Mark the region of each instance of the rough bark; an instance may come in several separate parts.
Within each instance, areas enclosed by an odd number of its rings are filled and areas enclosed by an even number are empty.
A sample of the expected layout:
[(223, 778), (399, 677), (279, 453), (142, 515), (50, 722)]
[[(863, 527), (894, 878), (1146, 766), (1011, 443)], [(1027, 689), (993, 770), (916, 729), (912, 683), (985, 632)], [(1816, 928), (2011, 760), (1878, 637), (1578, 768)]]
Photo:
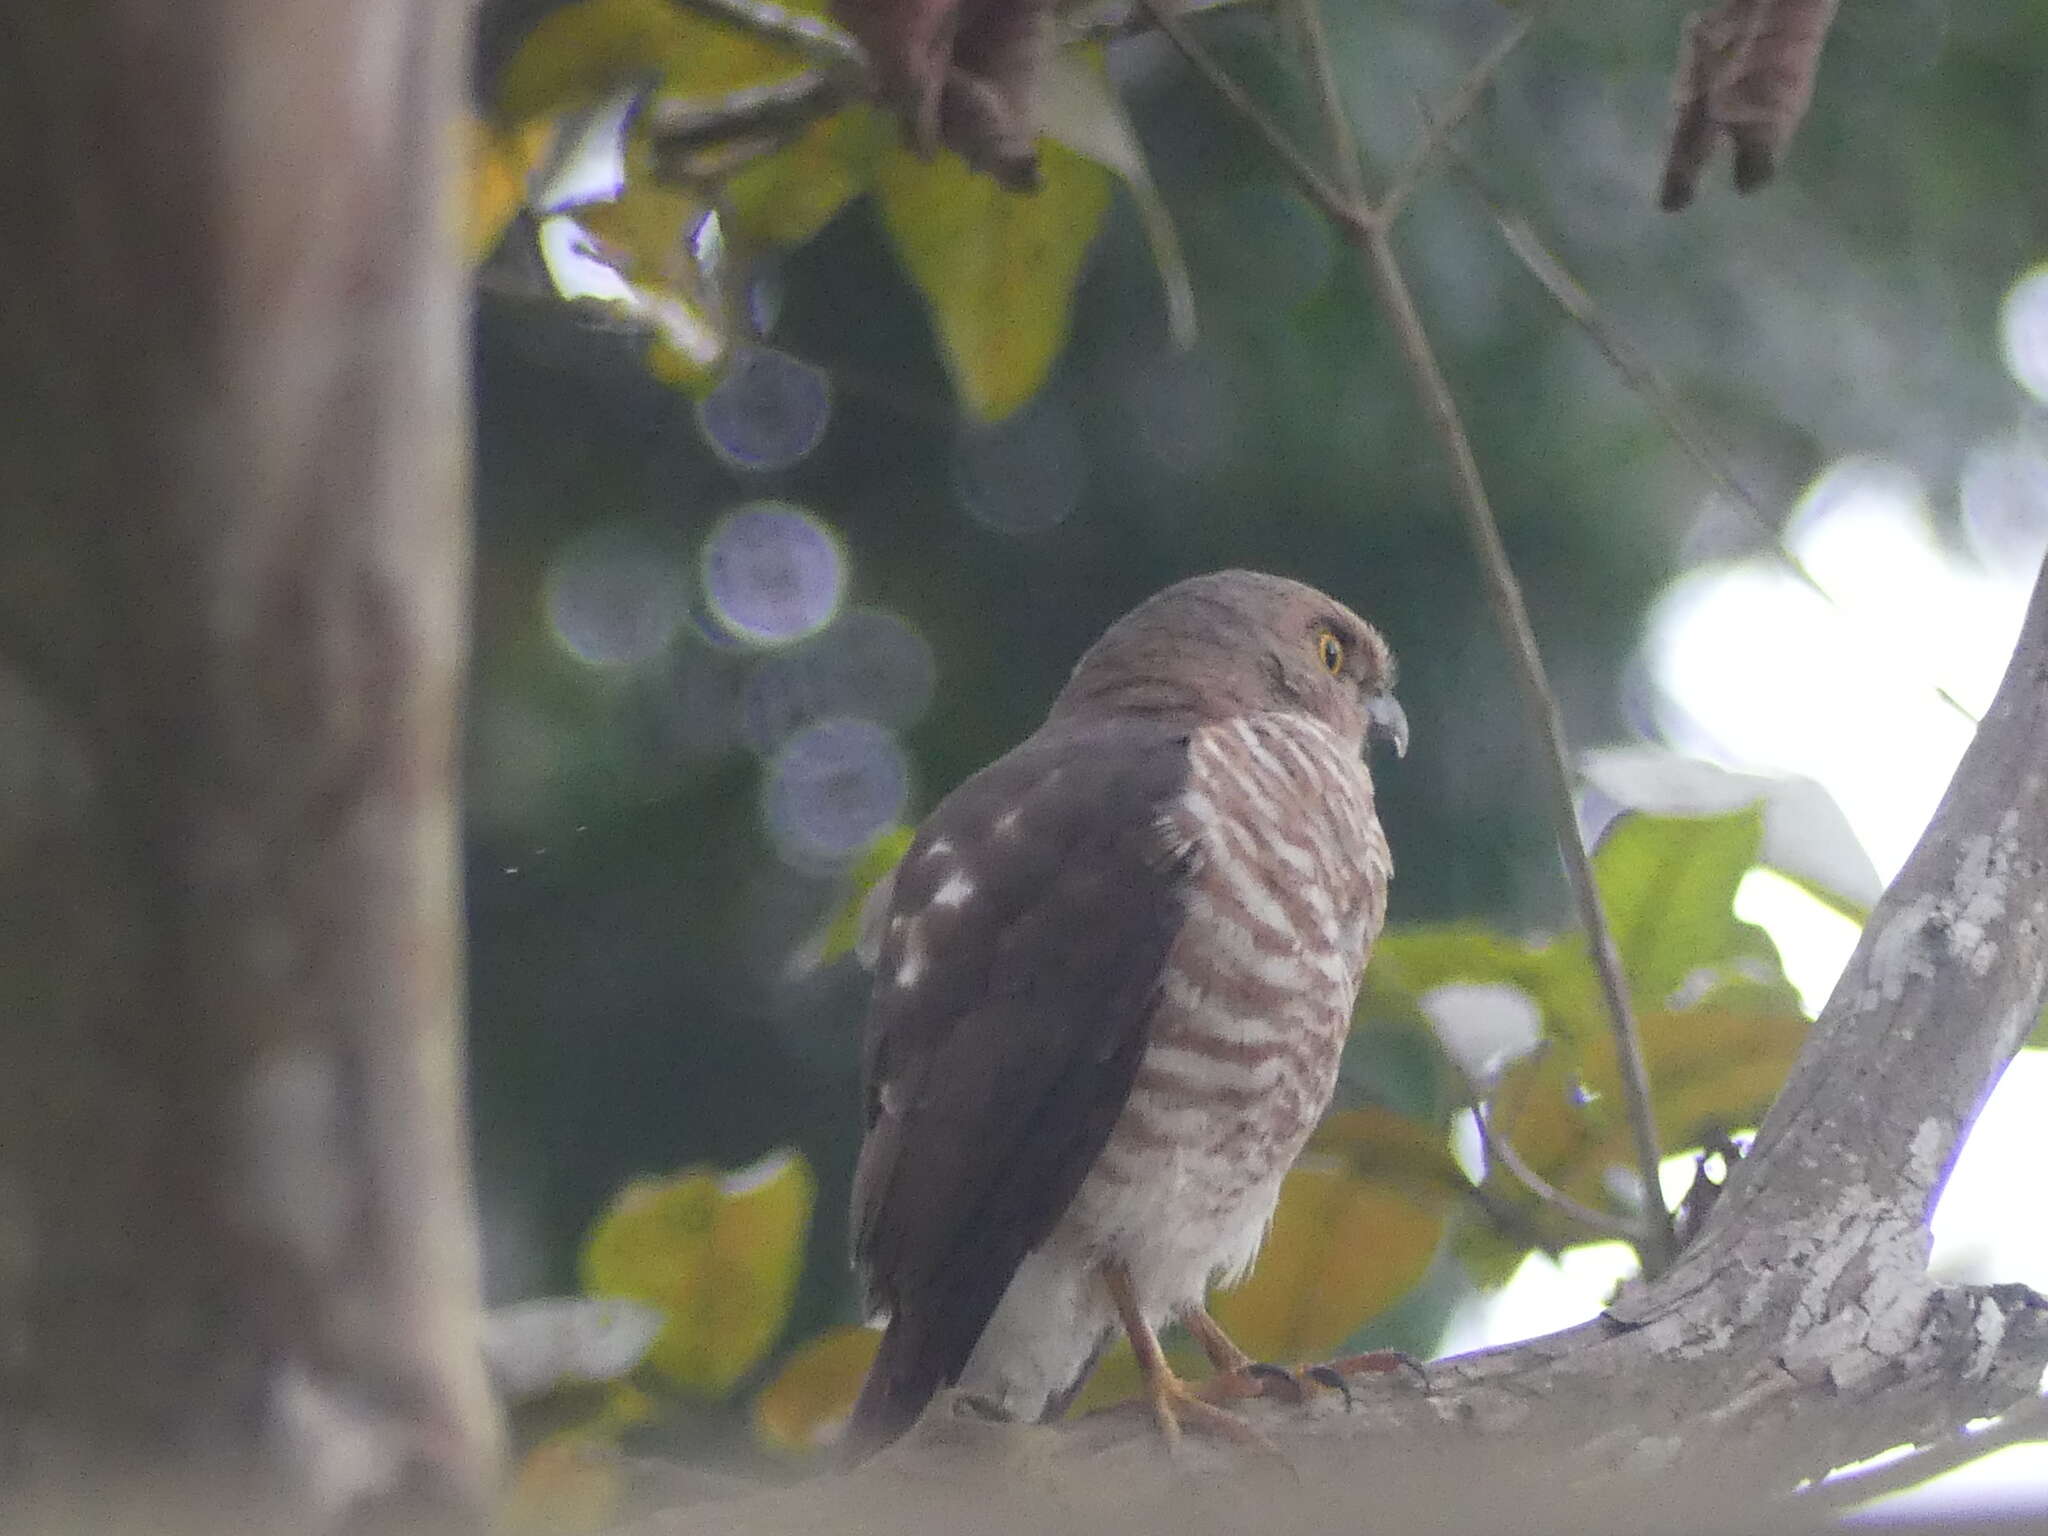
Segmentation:
[(465, 339), (454, 132), (466, 58), (465, 8), (432, 0), (69, 0), (10, 6), (0, 24), (0, 735), (0, 873), (0, 1487), (31, 1500), (54, 1491), (166, 1489), (299, 1524), (408, 1487), (475, 1501), (494, 1479), (497, 1431), (477, 1360), (475, 1252), (460, 1085), (454, 766), (467, 576)]
[[(1528, 1531), (1805, 1529), (1833, 1515), (1788, 1499), (1798, 1483), (1894, 1447), (1952, 1438), (1970, 1421), (2035, 1403), (2048, 1362), (2048, 1300), (2020, 1286), (1939, 1285), (1927, 1275), (1928, 1215), (1972, 1121), (2048, 996), (2048, 569), (2042, 572), (2002, 687), (1919, 846), (1881, 901), (1781, 1096), (1690, 1249), (1657, 1281), (1630, 1287), (1599, 1318), (1552, 1336), (1428, 1365), (1426, 1390), (1401, 1373), (1358, 1381), (1351, 1406), (1329, 1393), (1303, 1409), (1252, 1403), (1245, 1411), (1294, 1460), (1302, 1479), (1189, 1476), (1157, 1454), (1143, 1410), (1116, 1410), (1058, 1430), (984, 1424), (943, 1398), (901, 1448), (854, 1474), (770, 1495), (676, 1511), (646, 1524), (645, 1532), (777, 1533), (829, 1524), (839, 1534), (971, 1523), (982, 1532), (1039, 1529), (1051, 1518), (1078, 1528), (1191, 1533), (1326, 1526), (1334, 1509), (1371, 1509), (1376, 1527)], [(1196, 1448), (1193, 1469), (1246, 1471), (1241, 1449)]]

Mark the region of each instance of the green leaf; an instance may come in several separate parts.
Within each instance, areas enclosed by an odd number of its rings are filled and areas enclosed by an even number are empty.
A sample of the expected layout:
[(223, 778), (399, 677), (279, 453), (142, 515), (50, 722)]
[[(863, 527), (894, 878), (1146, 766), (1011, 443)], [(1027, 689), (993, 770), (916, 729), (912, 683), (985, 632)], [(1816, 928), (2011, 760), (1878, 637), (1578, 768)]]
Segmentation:
[(625, 1187), (594, 1225), (580, 1256), (583, 1284), (591, 1294), (633, 1297), (663, 1309), (669, 1321), (649, 1352), (649, 1362), (677, 1386), (701, 1396), (722, 1397), (768, 1353), (786, 1322), (801, 1266), (816, 1182), (802, 1154), (784, 1149), (730, 1174), (696, 1167), (667, 1177), (636, 1179)]
[(1753, 805), (1722, 816), (1680, 817), (1631, 814), (1616, 821), (1594, 856), (1596, 877), (1632, 993), (1647, 1006), (1661, 1006), (1695, 971), (1738, 957), (1757, 957), (1754, 930), (1736, 920), (1732, 909), (1737, 884), (1756, 863), (1763, 832), (1762, 807)]
[(1110, 175), (1102, 166), (1049, 142), (1040, 156), (1041, 185), (1034, 194), (1010, 193), (948, 151), (924, 160), (898, 145), (883, 154), (876, 172), (875, 189), (884, 227), (930, 313), (949, 372), (965, 405), (983, 421), (1002, 420), (1026, 402), (1041, 387), (1066, 339), (1081, 266), (1108, 207)]
[(1560, 940), (1532, 946), (1474, 923), (1409, 926), (1384, 933), (1373, 948), (1355, 1018), (1356, 1035), (1389, 1027), (1434, 1035), (1420, 1001), (1431, 990), (1452, 983), (1508, 985), (1523, 991), (1541, 1011), (1545, 1035), (1569, 1046), (1602, 1028), (1605, 1020), (1595, 975), (1580, 943)]
[(1587, 782), (1627, 809), (1666, 816), (1708, 817), (1761, 803), (1764, 827), (1758, 862), (1794, 881), (1833, 909), (1860, 923), (1883, 885), (1838, 803), (1817, 781), (1797, 776), (1744, 774), (1655, 746), (1591, 749), (1580, 756), (1580, 771)]

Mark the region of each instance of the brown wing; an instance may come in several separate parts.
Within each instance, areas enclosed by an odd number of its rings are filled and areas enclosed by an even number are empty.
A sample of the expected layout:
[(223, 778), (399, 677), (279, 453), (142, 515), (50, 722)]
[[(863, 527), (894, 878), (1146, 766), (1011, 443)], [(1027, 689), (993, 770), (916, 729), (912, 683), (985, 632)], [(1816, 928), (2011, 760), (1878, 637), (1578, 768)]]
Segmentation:
[(849, 1442), (869, 1450), (909, 1425), (937, 1387), (955, 1381), (1021, 1259), (1048, 1235), (1097, 1158), (1128, 1095), (1156, 1005), (1165, 957), (1183, 921), (1189, 850), (1172, 846), (1160, 823), (1186, 780), (1186, 733), (1152, 725), (1120, 724), (1043, 732), (960, 787), (926, 821), (900, 867), (883, 929), (865, 1043), (866, 1133), (854, 1182), (854, 1253), (873, 1305), (891, 1311), (890, 1331), (855, 1416)]

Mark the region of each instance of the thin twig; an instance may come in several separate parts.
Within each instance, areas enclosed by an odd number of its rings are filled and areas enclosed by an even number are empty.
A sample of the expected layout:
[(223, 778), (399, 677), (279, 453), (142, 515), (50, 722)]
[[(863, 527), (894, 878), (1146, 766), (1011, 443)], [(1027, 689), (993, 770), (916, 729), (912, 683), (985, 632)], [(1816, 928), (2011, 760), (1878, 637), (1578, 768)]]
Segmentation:
[(1472, 1103), (1473, 1116), (1488, 1157), (1501, 1165), (1538, 1200), (1575, 1222), (1604, 1237), (1620, 1239), (1640, 1248), (1645, 1235), (1638, 1226), (1622, 1218), (1586, 1205), (1560, 1190), (1527, 1164), (1505, 1135), (1494, 1128), (1489, 1111), (1484, 1101), (1475, 1096)]
[(1320, 4), (1315, 0), (1291, 0), (1290, 11), (1300, 31), (1304, 64), (1317, 86), (1315, 93), (1327, 143), (1332, 147), (1336, 177), (1356, 208), (1369, 208), (1371, 204), (1363, 176), (1364, 163), (1353, 124), (1344, 106)]
[(1293, 179), (1299, 190), (1341, 229), (1356, 235), (1372, 221), (1370, 212), (1328, 180), (1232, 76), (1194, 39), (1173, 9), (1172, 0), (1140, 0), (1147, 12), (1197, 74), (1260, 138)]
[[(1097, 0), (1093, 3), (1062, 7), (1056, 20), (1059, 38), (1063, 42), (1105, 42), (1154, 31), (1156, 24), (1143, 0)], [(1260, 8), (1261, 0), (1182, 0), (1176, 9), (1178, 16), (1185, 18), (1213, 11)]]
[[(1535, 231), (1528, 219), (1495, 195), (1469, 157), (1453, 140), (1445, 140), (1454, 171), (1490, 213), (1505, 245), (1570, 320), (1579, 327), (1634, 394), (1645, 400), (1676, 444), (1768, 541), (1773, 556), (1806, 586), (1838, 610), (1841, 605), (1791, 547), (1759, 497), (1736, 475), (1724, 451), (1691, 419), (1676, 390), (1601, 311), (1593, 297)], [(1980, 718), (1939, 682), (1928, 685), (1940, 700), (1975, 726)], [(1435, 122), (1425, 109), (1425, 122)]]
[(1586, 847), (1579, 833), (1561, 712), (1549, 683), (1520, 589), (1507, 556), (1473, 450), (1387, 233), (1372, 223), (1362, 237), (1363, 254), (1430, 421), (1448, 458), (1467, 532), (1480, 562), (1489, 601), (1514, 664), (1525, 702), (1542, 743), (1539, 755), (1563, 858), (1615, 1038), (1624, 1099), (1647, 1208), (1654, 1213), (1651, 1238), (1644, 1256), (1644, 1271), (1654, 1274), (1676, 1254), (1670, 1215), (1658, 1194), (1661, 1155), (1645, 1063), (1624, 976)]
[(1393, 224), (1436, 155), (1448, 144), (1451, 136), (1477, 105), (1506, 60), (1518, 48), (1555, 0), (1545, 0), (1522, 9), (1498, 40), (1465, 77), (1440, 112), (1423, 111), (1424, 134), (1396, 172), (1375, 211), (1382, 223)]
[[(1612, 1028), (1626, 1107), (1650, 1225), (1640, 1249), (1646, 1274), (1655, 1275), (1676, 1256), (1675, 1229), (1659, 1193), (1660, 1146), (1643, 1054), (1624, 975), (1585, 845), (1580, 835), (1561, 717), (1469, 440), (1383, 222), (1376, 212), (1342, 196), (1235, 80), (1203, 51), (1162, 0), (1143, 0), (1160, 27), (1215, 93), (1252, 127), (1308, 197), (1337, 224), (1341, 235), (1360, 252), (1393, 326), (1422, 403), (1450, 462), (1457, 499), (1482, 570), (1489, 602), (1512, 660), (1524, 699), (1543, 746), (1541, 757), (1560, 849)], [(1308, 47), (1328, 52), (1322, 28), (1304, 31)], [(1355, 152), (1355, 142), (1345, 133), (1332, 148), (1339, 156)], [(1327, 87), (1333, 87), (1334, 74), (1325, 61), (1312, 72)], [(1341, 101), (1325, 109), (1326, 122), (1342, 114)], [(1345, 178), (1356, 185), (1363, 181), (1360, 165)]]
[(821, 69), (811, 69), (786, 79), (738, 89), (721, 96), (659, 98), (648, 106), (645, 119), (649, 133), (664, 158), (734, 141), (764, 136), (775, 142), (786, 142), (864, 93), (864, 83)]
[[(1559, 844), (1610, 1021), (1648, 1222), (1640, 1250), (1646, 1275), (1660, 1272), (1676, 1255), (1675, 1229), (1660, 1194), (1661, 1153), (1647, 1071), (1624, 975), (1588, 853), (1579, 831), (1561, 712), (1551, 689), (1517, 579), (1508, 559), (1470, 441), (1391, 242), (1388, 222), (1376, 215), (1346, 224), (1346, 236), (1361, 253), (1393, 328), (1422, 403), (1450, 463), (1457, 498), (1484, 577), (1488, 597), (1542, 745), (1541, 758)], [(1324, 66), (1313, 72), (1327, 90), (1334, 75)], [(1491, 54), (1481, 63), (1489, 73), (1499, 65)], [(1309, 33), (1312, 47), (1322, 38), (1319, 30)], [(1331, 147), (1341, 155), (1348, 146), (1341, 141)]]

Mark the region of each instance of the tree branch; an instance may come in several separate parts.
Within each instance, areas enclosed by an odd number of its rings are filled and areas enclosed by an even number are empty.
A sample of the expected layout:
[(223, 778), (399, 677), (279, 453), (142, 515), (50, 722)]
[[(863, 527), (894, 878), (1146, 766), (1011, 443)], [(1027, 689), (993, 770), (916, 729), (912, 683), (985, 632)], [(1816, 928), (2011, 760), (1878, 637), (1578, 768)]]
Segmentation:
[[(1562, 717), (1468, 437), (1447, 380), (1438, 363), (1391, 242), (1391, 221), (1400, 204), (1391, 200), (1369, 216), (1343, 225), (1344, 235), (1360, 253), (1392, 325), (1418, 395), (1451, 466), (1454, 487), (1495, 617), (1542, 748), (1541, 757), (1559, 845), (1616, 1043), (1617, 1061), (1649, 1226), (1639, 1245), (1645, 1270), (1654, 1273), (1675, 1257), (1676, 1242), (1670, 1214), (1658, 1194), (1661, 1152), (1645, 1063), (1621, 962), (1608, 925), (1589, 854), (1580, 835)], [(1473, 69), (1452, 101), (1470, 103), (1527, 31), (1526, 19)], [(1343, 119), (1321, 29), (1307, 33), (1318, 56), (1313, 74), (1325, 96), (1324, 120)], [(1333, 132), (1333, 152), (1357, 157), (1356, 142), (1348, 132)], [(1427, 159), (1428, 138), (1416, 157), (1417, 167)], [(1349, 174), (1352, 185), (1362, 185), (1362, 168)]]
[(2004, 680), (1926, 833), (1872, 915), (1793, 1072), (1707, 1223), (1710, 1241), (1672, 1279), (1616, 1315), (1644, 1320), (1732, 1257), (1726, 1235), (1742, 1229), (1843, 1219), (1862, 1229), (1903, 1228), (1922, 1242), (1926, 1220), (1980, 1105), (2035, 1023), (2048, 993), (2048, 725), (2048, 566), (2043, 566)]
[(1476, 1097), (1471, 1108), (1487, 1156), (1496, 1160), (1536, 1198), (1594, 1235), (1622, 1240), (1634, 1245), (1642, 1243), (1643, 1233), (1637, 1226), (1612, 1215), (1582, 1204), (1557, 1188), (1528, 1165), (1505, 1135), (1493, 1128), (1490, 1110)]

